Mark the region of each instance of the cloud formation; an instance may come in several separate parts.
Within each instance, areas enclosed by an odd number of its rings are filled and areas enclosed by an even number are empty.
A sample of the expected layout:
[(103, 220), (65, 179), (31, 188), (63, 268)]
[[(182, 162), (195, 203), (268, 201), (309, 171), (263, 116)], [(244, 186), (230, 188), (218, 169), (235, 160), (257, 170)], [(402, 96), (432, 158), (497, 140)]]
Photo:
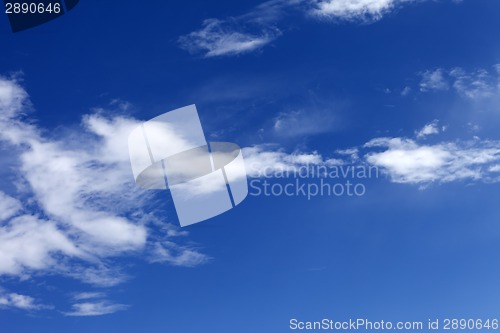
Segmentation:
[(449, 85), (447, 80), (445, 78), (445, 74), (443, 69), (437, 69), (435, 70), (428, 70), (422, 73), (422, 79), (420, 83), (420, 90), (424, 92), (427, 91), (445, 90), (449, 89)]
[(380, 20), (385, 15), (399, 6), (408, 3), (415, 2), (415, 0), (322, 0), (317, 2), (312, 11), (313, 14), (323, 17), (340, 20), (347, 21), (370, 22)]
[(303, 16), (336, 22), (370, 23), (379, 20), (385, 15), (406, 4), (419, 2), (427, 0), (270, 0), (262, 3), (243, 15), (219, 19), (213, 18), (204, 20), (201, 28), (188, 34), (181, 36), (178, 41), (181, 48), (193, 54), (200, 54), (205, 57), (228, 56), (241, 54), (259, 50), (282, 35), (282, 30), (279, 26), (284, 17), (290, 13), (299, 13)]
[(461, 96), (471, 100), (479, 100), (500, 95), (500, 71), (497, 69), (500, 67), (497, 63), (491, 70), (483, 68), (469, 71), (461, 67), (457, 67), (450, 69), (446, 69), (440, 68), (426, 71), (421, 74), (420, 90), (423, 92), (440, 91), (447, 90), (451, 88)]
[(440, 133), (439, 122), (438, 120), (435, 120), (430, 123), (425, 125), (423, 128), (418, 131), (416, 131), (416, 138), (421, 139), (431, 135), (439, 134)]
[(375, 152), (370, 151), (365, 156), (367, 162), (378, 167), (388, 175), (393, 182), (417, 184), (444, 183), (458, 181), (467, 181), (496, 182), (500, 181), (500, 176), (496, 170), (496, 166), (500, 164), (500, 142), (494, 141), (469, 141), (445, 142), (429, 145), (419, 143), (414, 140), (406, 138), (376, 138), (363, 145), (370, 150), (381, 149)]
[(84, 292), (73, 295), (73, 299), (77, 302), (72, 305), (72, 311), (64, 313), (66, 316), (81, 317), (96, 316), (100, 316), (114, 313), (120, 311), (126, 310), (129, 306), (122, 304), (114, 303), (106, 299), (106, 294), (101, 292)]
[[(433, 183), (441, 184), (453, 182), (464, 181), (471, 183), (495, 183), (500, 182), (500, 142), (492, 140), (469, 140), (439, 141), (438, 134), (444, 132), (443, 128), (438, 126), (439, 120), (434, 120), (415, 132), (415, 137), (380, 137), (372, 139), (360, 146), (332, 152), (326, 156), (316, 152), (307, 152), (299, 151), (288, 153), (276, 146), (270, 145), (261, 145), (245, 148), (244, 153), (249, 177), (267, 177), (279, 173), (293, 172), (303, 166), (325, 166), (362, 165), (377, 167), (381, 173), (386, 175), (391, 182), (417, 185), (425, 187)], [(434, 135), (434, 143), (426, 143), (429, 135)]]
[(72, 306), (73, 311), (64, 314), (68, 316), (75, 316), (79, 317), (92, 316), (100, 316), (114, 313), (120, 311), (126, 310), (128, 307), (127, 305), (121, 304), (110, 303), (105, 301), (96, 301), (98, 302), (93, 302), (77, 303)]
[(239, 16), (235, 16), (222, 19), (206, 19), (202, 24), (202, 28), (180, 37), (178, 41), (181, 48), (193, 54), (201, 54), (205, 57), (226, 56), (237, 55), (258, 50), (278, 38), (282, 33), (277, 24), (287, 12), (304, 2), (303, 0), (270, 0), (257, 6), (247, 13)]
[[(24, 279), (45, 273), (56, 274), (78, 279), (87, 284), (109, 287), (126, 281), (127, 275), (112, 259), (127, 255), (142, 256), (150, 263), (167, 263), (173, 266), (193, 267), (207, 262), (211, 258), (181, 241), (188, 233), (144, 210), (145, 201), (151, 199), (150, 195), (136, 188), (131, 174), (126, 145), (128, 133), (140, 122), (134, 119), (120, 116), (108, 117), (98, 112), (84, 116), (80, 128), (49, 134), (26, 117), (33, 111), (28, 94), (19, 83), (12, 79), (0, 78), (0, 141), (3, 154), (16, 157), (9, 167), (13, 181), (10, 187), (0, 192), (0, 276), (9, 276)], [(421, 140), (431, 135), (437, 136), (441, 130), (436, 119), (415, 133), (415, 138), (398, 137), (373, 139), (361, 146), (338, 150), (333, 149), (329, 157), (316, 152), (300, 152), (288, 153), (271, 144), (243, 148), (249, 177), (257, 177), (276, 171), (294, 170), (303, 165), (338, 165), (364, 163), (380, 168), (393, 182), (423, 185), (458, 181), (481, 182), (500, 182), (500, 142), (481, 140), (428, 143)], [(112, 302), (103, 295), (91, 291), (73, 298), (72, 309), (67, 315), (78, 316), (99, 315), (127, 309), (125, 305)], [(33, 310), (45, 309), (41, 302), (30, 296), (1, 290), (0, 295), (0, 307)]]
[(310, 109), (306, 110), (301, 109), (293, 111), (280, 113), (274, 120), (273, 129), (275, 134), (282, 137), (289, 137), (304, 136), (329, 132), (334, 127), (336, 119), (332, 112), (329, 112), (324, 109)]
[(203, 22), (201, 29), (179, 38), (179, 43), (182, 48), (193, 54), (203, 53), (205, 57), (226, 56), (242, 54), (257, 50), (268, 44), (278, 37), (282, 33), (277, 28), (263, 27), (257, 26), (255, 32), (248, 32), (241, 28), (238, 23), (238, 19), (232, 22), (226, 20), (208, 19)]
[(274, 174), (277, 172), (284, 172), (296, 170), (302, 166), (313, 165), (325, 165), (329, 166), (342, 164), (346, 162), (340, 158), (326, 158), (317, 152), (300, 152), (288, 153), (282, 149), (274, 145), (256, 145), (256, 146), (244, 148), (243, 151), (248, 176), (256, 178)]
[[(51, 136), (27, 117), (32, 111), (28, 94), (15, 79), (0, 78), (0, 139), (2, 154), (13, 158), (9, 180), (13, 179), (10, 192), (0, 191), (0, 276), (18, 277), (23, 279), (41, 273), (58, 274), (78, 279), (87, 284), (103, 286), (113, 286), (126, 280), (126, 275), (113, 262), (113, 258), (126, 255), (144, 255), (150, 261), (167, 263), (172, 265), (192, 267), (206, 262), (208, 257), (189, 246), (183, 245), (181, 240), (186, 234), (170, 223), (158, 219), (153, 213), (144, 211), (146, 201), (152, 199), (151, 194), (136, 188), (131, 172), (127, 146), (127, 135), (140, 121), (120, 116), (108, 117), (98, 113), (89, 114), (83, 117), (81, 131), (69, 130)], [(24, 303), (13, 293), (3, 297), (1, 302), (6, 306), (22, 308), (21, 304), (29, 304), (26, 297)], [(100, 303), (98, 307), (79, 306), (73, 313), (92, 313), (117, 308)]]
[(39, 310), (47, 307), (36, 303), (35, 299), (29, 296), (19, 294), (15, 293), (5, 293), (0, 290), (0, 309), (12, 308), (29, 311)]

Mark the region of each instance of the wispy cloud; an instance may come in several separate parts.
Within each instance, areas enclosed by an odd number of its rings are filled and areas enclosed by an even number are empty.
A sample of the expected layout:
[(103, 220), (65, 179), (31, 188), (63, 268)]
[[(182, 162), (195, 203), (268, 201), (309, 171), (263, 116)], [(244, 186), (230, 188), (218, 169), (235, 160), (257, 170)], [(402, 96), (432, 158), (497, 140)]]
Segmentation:
[(421, 74), (420, 90), (423, 92), (448, 90), (450, 87), (461, 96), (471, 100), (478, 100), (500, 95), (500, 73), (498, 70), (498, 65), (494, 65), (492, 69), (487, 69), (483, 68), (469, 71), (461, 67), (457, 67), (450, 69), (439, 68), (434, 70), (427, 70)]
[(180, 37), (178, 41), (181, 47), (193, 54), (202, 54), (207, 57), (237, 55), (257, 50), (270, 43), (282, 34), (281, 30), (276, 25), (287, 11), (304, 2), (303, 0), (272, 0), (263, 3), (255, 7), (249, 12), (239, 16), (230, 17), (223, 19), (206, 19), (202, 24), (202, 28), (186, 35)]
[(273, 129), (276, 134), (283, 137), (292, 137), (316, 134), (318, 134), (330, 131), (334, 127), (336, 119), (332, 112), (322, 109), (310, 109), (306, 110), (302, 109), (293, 111), (285, 112), (280, 113), (274, 120)]
[(80, 317), (91, 316), (99, 316), (106, 315), (121, 311), (126, 310), (129, 306), (122, 304), (111, 303), (106, 301), (96, 301), (98, 302), (93, 302), (77, 303), (72, 306), (73, 311), (65, 313), (65, 315), (70, 316), (76, 316)]
[(445, 73), (443, 69), (436, 69), (434, 70), (427, 70), (421, 74), (422, 78), (420, 85), (420, 90), (424, 92), (427, 91), (445, 90), (449, 89), (449, 85), (448, 81), (445, 77)]
[(0, 191), (0, 221), (10, 218), (20, 211), (21, 211), (22, 207), (21, 202), (18, 200), (9, 196), (3, 192)]
[(73, 295), (73, 299), (78, 301), (83, 300), (103, 298), (106, 297), (106, 294), (102, 292), (80, 292), (82, 293), (77, 293)]
[(494, 166), (500, 164), (500, 142), (494, 141), (468, 141), (444, 142), (431, 145), (420, 144), (409, 138), (377, 138), (365, 144), (365, 148), (373, 149), (378, 148), (382, 150), (378, 152), (370, 152), (365, 155), (368, 163), (379, 167), (389, 175), (392, 181), (401, 183), (427, 184), (432, 182), (443, 183), (466, 180), (471, 181), (498, 182), (500, 178), (498, 173), (492, 171)]
[(211, 18), (204, 21), (201, 28), (179, 38), (179, 44), (181, 48), (186, 50), (193, 54), (201, 54), (206, 57), (237, 55), (258, 50), (272, 42), (282, 34), (282, 30), (278, 26), (288, 12), (298, 12), (304, 16), (337, 22), (344, 22), (367, 23), (379, 20), (385, 15), (406, 4), (419, 2), (427, 0), (288, 0), (270, 0), (261, 4), (242, 15), (219, 19)]
[(411, 87), (407, 86), (406, 86), (402, 89), (401, 94), (401, 96), (408, 96), (411, 92), (412, 91)]
[(480, 69), (472, 72), (468, 72), (461, 68), (455, 68), (449, 71), (450, 78), (452, 79), (454, 89), (460, 94), (471, 99), (478, 99), (490, 97), (496, 94), (500, 93), (500, 78), (489, 71), (484, 69)]
[(315, 165), (337, 165), (345, 163), (343, 154), (339, 152), (337, 158), (333, 157), (327, 158), (315, 151), (311, 152), (302, 152), (298, 151), (291, 153), (285, 151), (274, 145), (256, 145), (256, 146), (244, 148), (243, 152), (245, 159), (245, 164), (247, 168), (247, 172), (250, 177), (261, 177), (267, 175), (271, 175), (277, 172), (283, 172), (297, 170), (300, 166)]
[(19, 294), (15, 293), (0, 293), (0, 308), (12, 308), (30, 311), (37, 310), (44, 308), (48, 308), (45, 306), (37, 303), (35, 299), (29, 296)]
[(129, 306), (124, 304), (115, 303), (110, 301), (106, 299), (107, 295), (103, 292), (84, 292), (80, 293), (73, 294), (72, 299), (77, 302), (72, 305), (72, 311), (62, 313), (67, 316), (77, 316), (81, 317), (98, 316), (106, 315), (125, 310), (129, 308)]
[(153, 262), (168, 263), (174, 266), (194, 267), (206, 263), (211, 259), (209, 257), (199, 252), (192, 248), (177, 245), (175, 242), (168, 241), (154, 243), (151, 252), (150, 261)]
[(193, 54), (201, 53), (206, 57), (225, 56), (242, 54), (257, 50), (268, 44), (278, 37), (281, 33), (279, 29), (264, 26), (262, 27), (258, 26), (253, 33), (239, 27), (238, 20), (232, 22), (213, 19), (208, 19), (203, 22), (201, 29), (179, 38), (179, 43), (181, 47)]
[[(276, 174), (297, 170), (302, 166), (320, 165), (324, 166), (355, 165), (364, 165), (376, 167), (393, 182), (419, 185), (424, 187), (432, 183), (447, 183), (460, 181), (490, 183), (500, 182), (500, 142), (492, 140), (468, 140), (440, 141), (437, 135), (444, 130), (438, 126), (439, 120), (434, 120), (415, 133), (415, 137), (383, 137), (373, 138), (361, 146), (340, 150), (334, 150), (325, 156), (317, 152), (310, 152), (298, 151), (289, 153), (273, 145), (262, 145), (245, 148), (244, 151), (248, 174), (252, 177), (268, 177)], [(437, 142), (430, 144), (421, 141), (429, 135), (435, 135)]]
[[(176, 250), (170, 252), (168, 259), (155, 260), (177, 266), (195, 266), (207, 261), (207, 257), (188, 245), (183, 245), (179, 237), (187, 235), (169, 222), (161, 221), (152, 213), (143, 211), (145, 205), (152, 195), (137, 188), (131, 175), (127, 145), (128, 134), (140, 121), (120, 116), (108, 117), (100, 113), (92, 113), (83, 117), (81, 131), (72, 129), (59, 132), (59, 137), (50, 136), (26, 116), (33, 111), (28, 94), (15, 79), (0, 78), (0, 142), (4, 154), (14, 157), (15, 163), (10, 167), (13, 191), (8, 193), (0, 192), (0, 276), (28, 277), (45, 273), (58, 274), (78, 279), (85, 283), (103, 286), (113, 286), (126, 280), (127, 276), (118, 265), (114, 265), (112, 258), (127, 255), (142, 256), (148, 260), (155, 255), (154, 249), (167, 243)], [(112, 306), (100, 304), (93, 308), (86, 305), (79, 306), (76, 312), (110, 310)], [(11, 304), (23, 298), (3, 297), (3, 303)]]

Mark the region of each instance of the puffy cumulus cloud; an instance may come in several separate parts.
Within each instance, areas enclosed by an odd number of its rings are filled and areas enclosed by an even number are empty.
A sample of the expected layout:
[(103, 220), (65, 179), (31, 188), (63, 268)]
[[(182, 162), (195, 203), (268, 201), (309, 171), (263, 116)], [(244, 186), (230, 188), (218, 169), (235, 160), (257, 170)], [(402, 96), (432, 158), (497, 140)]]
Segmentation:
[[(14, 191), (0, 192), (0, 276), (15, 276), (24, 278), (43, 273), (60, 274), (78, 279), (86, 283), (103, 286), (111, 286), (126, 280), (126, 275), (112, 262), (114, 257), (129, 255), (143, 256), (148, 259), (155, 256), (158, 248), (173, 249), (159, 261), (178, 266), (194, 266), (204, 262), (209, 258), (190, 247), (172, 242), (173, 238), (187, 235), (169, 222), (161, 222), (152, 213), (144, 212), (142, 208), (151, 198), (151, 194), (136, 188), (131, 172), (127, 146), (128, 133), (139, 123), (135, 119), (118, 116), (108, 117), (101, 114), (90, 114), (83, 117), (81, 130), (68, 129), (57, 137), (52, 137), (27, 118), (31, 108), (28, 94), (15, 79), (0, 78), (0, 141), (3, 154), (14, 158), (15, 164), (11, 166)], [(16, 298), (3, 296), (2, 302), (6, 304), (15, 304)]]
[(365, 143), (364, 148), (370, 150), (365, 154), (365, 158), (368, 163), (376, 166), (387, 173), (392, 181), (399, 183), (427, 184), (433, 182), (443, 183), (457, 181), (474, 181), (495, 182), (500, 181), (500, 177), (493, 166), (500, 164), (500, 142), (494, 141), (446, 142), (430, 145), (420, 144), (410, 138), (377, 138)]

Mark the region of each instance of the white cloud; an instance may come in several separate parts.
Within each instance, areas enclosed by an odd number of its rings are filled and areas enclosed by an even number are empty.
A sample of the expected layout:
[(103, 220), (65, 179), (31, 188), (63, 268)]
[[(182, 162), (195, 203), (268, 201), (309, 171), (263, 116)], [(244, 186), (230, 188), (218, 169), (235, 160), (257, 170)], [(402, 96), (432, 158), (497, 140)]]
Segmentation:
[(15, 293), (0, 293), (0, 308), (14, 308), (18, 309), (31, 311), (32, 310), (38, 310), (47, 307), (40, 304), (37, 304), (34, 298), (28, 296)]
[(23, 89), (18, 85), (14, 84), (10, 81), (6, 80), (0, 80), (0, 108), (2, 111), (0, 115), (1, 120), (10, 118), (14, 116), (19, 112), (24, 109), (28, 102), (27, 98), (28, 96), (24, 89)]
[[(7, 222), (0, 231), (0, 235), (4, 240), (1, 245), (3, 249), (0, 264), (0, 273), (19, 274), (25, 269), (42, 269), (54, 266), (52, 254), (57, 253), (81, 259), (88, 259), (116, 254), (124, 251), (139, 250), (144, 246), (146, 239), (146, 227), (122, 216), (126, 211), (112, 212), (113, 203), (120, 206), (133, 204), (133, 200), (140, 202), (141, 198), (134, 188), (125, 163), (127, 157), (117, 158), (118, 149), (123, 147), (113, 146), (113, 141), (94, 132), (80, 138), (80, 146), (70, 137), (59, 141), (43, 137), (38, 129), (20, 118), (23, 108), (18, 109), (25, 101), (15, 98), (10, 98), (8, 94), (22, 95), (27, 100), (27, 94), (19, 94), (22, 88), (14, 82), (2, 79), (2, 100), (0, 104), (6, 106), (1, 111), (11, 116), (0, 119), (0, 140), (10, 146), (10, 151), (18, 154), (19, 166), (18, 178), (24, 183), (21, 195), (35, 200), (37, 206), (43, 210), (49, 219), (42, 218), (31, 212)], [(114, 122), (117, 136), (126, 132), (124, 128), (135, 125), (134, 121), (117, 118)], [(94, 116), (97, 122), (106, 123), (105, 119)], [(32, 251), (21, 250), (28, 246), (32, 247)], [(117, 150), (113, 155), (109, 146)]]
[(30, 277), (35, 273), (45, 273), (60, 274), (78, 279), (86, 283), (107, 286), (115, 285), (126, 280), (126, 274), (113, 264), (112, 257), (131, 254), (152, 257), (151, 249), (159, 242), (169, 241), (176, 246), (169, 259), (161, 261), (178, 266), (193, 266), (205, 262), (206, 256), (189, 246), (173, 243), (172, 237), (186, 236), (185, 232), (175, 231), (179, 228), (163, 220), (160, 224), (154, 214), (145, 212), (141, 209), (151, 197), (150, 193), (137, 189), (131, 172), (126, 139), (132, 128), (138, 124), (137, 120), (120, 116), (110, 117), (95, 113), (83, 117), (82, 131), (68, 130), (59, 132), (59, 137), (48, 136), (45, 131), (26, 118), (26, 114), (31, 112), (28, 94), (15, 80), (0, 77), (0, 141), (3, 151), (17, 161), (11, 175), (15, 181), (12, 188), (18, 190), (7, 193), (0, 192), (0, 276)]
[(166, 262), (174, 266), (194, 267), (205, 263), (210, 260), (210, 258), (192, 249), (180, 246), (172, 242), (168, 241), (155, 243), (152, 251), (151, 262)]
[(373, 150), (382, 149), (381, 151), (366, 153), (365, 157), (367, 162), (380, 168), (388, 174), (393, 182), (422, 184), (434, 182), (442, 183), (465, 180), (474, 181), (496, 182), (500, 180), (496, 175), (492, 174), (491, 167), (500, 162), (500, 142), (492, 141), (454, 142), (445, 142), (433, 145), (422, 145), (410, 139), (402, 138), (378, 138), (365, 143), (365, 148)]
[(339, 165), (345, 162), (340, 158), (325, 158), (317, 152), (305, 153), (302, 152), (288, 153), (272, 145), (256, 145), (258, 146), (248, 147), (243, 149), (243, 152), (248, 175), (251, 177), (259, 177), (266, 176), (281, 172), (292, 172), (299, 169), (301, 166), (314, 165)]
[(73, 305), (73, 311), (64, 314), (68, 316), (98, 316), (110, 314), (120, 311), (126, 310), (129, 306), (122, 304), (118, 304), (112, 303), (105, 301), (101, 301), (97, 302), (92, 302), (78, 303)]
[(202, 29), (180, 37), (179, 42), (182, 48), (194, 54), (199, 53), (203, 53), (205, 57), (209, 57), (229, 55), (235, 55), (250, 52), (261, 48), (276, 39), (281, 33), (277, 28), (272, 29), (267, 27), (259, 30), (255, 33), (246, 32), (237, 25), (215, 19), (204, 20)]
[[(492, 183), (500, 182), (500, 141), (482, 140), (478, 138), (468, 141), (444, 141), (433, 144), (425, 144), (410, 138), (400, 137), (389, 138), (384, 137), (371, 139), (361, 147), (353, 147), (336, 151), (327, 158), (316, 151), (310, 152), (299, 151), (288, 153), (274, 145), (259, 145), (243, 149), (247, 171), (249, 177), (282, 177), (277, 175), (299, 173), (302, 166), (338, 166), (354, 164), (378, 167), (380, 171), (388, 175), (391, 182), (425, 185), (432, 183), (446, 183), (460, 181)], [(434, 135), (446, 130), (446, 126), (439, 126), (439, 120), (434, 120), (415, 132), (416, 139), (422, 139), (430, 135)]]
[(0, 275), (22, 275), (25, 270), (39, 270), (53, 267), (58, 263), (53, 255), (58, 253), (81, 259), (90, 258), (90, 254), (78, 248), (78, 246), (71, 241), (68, 235), (58, 229), (57, 224), (51, 221), (42, 220), (34, 216), (26, 215), (15, 218), (0, 229)]
[(288, 12), (300, 12), (305, 15), (322, 19), (327, 18), (336, 21), (362, 22), (364, 23), (379, 20), (385, 15), (405, 4), (425, 1), (427, 0), (271, 0), (262, 3), (243, 15), (219, 19), (206, 19), (202, 24), (202, 28), (179, 38), (179, 43), (181, 48), (195, 54), (202, 54), (206, 57), (236, 55), (258, 50), (272, 42), (282, 34), (281, 30), (276, 26)]
[(445, 90), (449, 89), (449, 85), (447, 80), (445, 77), (445, 71), (442, 69), (437, 69), (435, 70), (428, 70), (421, 74), (422, 78), (420, 85), (420, 90), (425, 92), (426, 91)]
[(349, 21), (372, 21), (381, 19), (386, 14), (398, 6), (404, 3), (413, 2), (412, 0), (321, 0), (317, 2), (316, 8), (313, 9), (313, 14), (325, 17)]
[(467, 72), (463, 69), (458, 67), (451, 70), (450, 75), (454, 81), (453, 86), (458, 93), (470, 99), (479, 99), (493, 96), (497, 91), (496, 85), (490, 73), (486, 70), (482, 69), (472, 72)]
[[(446, 142), (442, 142), (434, 144), (422, 144), (409, 138), (397, 137), (395, 138), (376, 138), (369, 141), (360, 148), (354, 148), (336, 151), (340, 158), (326, 158), (316, 152), (297, 152), (290, 154), (278, 149), (274, 146), (266, 145), (255, 146), (244, 149), (247, 171), (250, 177), (279, 177), (283, 174), (292, 174), (300, 171), (302, 166), (334, 166), (354, 164), (374, 166), (387, 175), (392, 182), (425, 185), (432, 183), (446, 183), (460, 181), (493, 183), (500, 182), (500, 177), (498, 173), (500, 162), (500, 142), (496, 141), (481, 140)], [(432, 128), (431, 133), (435, 128), (431, 122)]]
[[(352, 164), (374, 166), (387, 175), (392, 182), (399, 183), (415, 184), (425, 186), (431, 183), (446, 183), (460, 181), (492, 183), (500, 182), (500, 141), (477, 140), (465, 141), (441, 142), (434, 144), (422, 144), (412, 139), (401, 137), (389, 138), (383, 137), (370, 140), (361, 147), (355, 147), (335, 151), (332, 157), (327, 158), (316, 152), (300, 152), (288, 153), (272, 145), (262, 145), (244, 148), (244, 152), (247, 170), (250, 177), (282, 177), (278, 175), (299, 173), (303, 166), (328, 166), (332, 167)], [(436, 120), (415, 134), (426, 132), (428, 136), (435, 131), (439, 131)]]
[(67, 316), (80, 316), (78, 317), (87, 316), (99, 316), (111, 314), (120, 311), (126, 310), (129, 306), (127, 305), (114, 303), (106, 299), (107, 295), (103, 292), (84, 292), (80, 293), (77, 293), (72, 296), (72, 299), (77, 302), (72, 305), (72, 311), (63, 313)]
[(180, 37), (178, 41), (181, 48), (193, 54), (202, 54), (206, 57), (237, 55), (254, 51), (260, 49), (273, 41), (281, 35), (281, 31), (276, 24), (290, 10), (294, 10), (309, 0), (270, 0), (260, 4), (248, 12), (238, 16), (234, 16), (223, 19), (217, 19), (213, 18), (204, 20), (202, 24), (202, 28)]
[(74, 295), (73, 294), (73, 299), (78, 301), (79, 300), (84, 300), (100, 298), (103, 298), (107, 295), (102, 292), (81, 292), (83, 293), (78, 293)]
[(411, 87), (407, 86), (405, 86), (405, 87), (401, 92), (401, 96), (408, 96), (411, 92), (412, 91)]
[(9, 196), (3, 192), (0, 191), (0, 221), (6, 220), (6, 219), (10, 218), (17, 213), (22, 209), (22, 206), (20, 202), (16, 199)]
[(422, 78), (420, 85), (421, 92), (448, 90), (451, 86), (455, 92), (462, 96), (471, 100), (478, 100), (498, 96), (500, 91), (500, 73), (495, 64), (495, 71), (483, 69), (468, 71), (460, 67), (456, 67), (449, 70), (443, 69), (427, 70), (421, 74)]
[(500, 172), (500, 164), (497, 164), (492, 166), (489, 168), (490, 173), (491, 172)]
[(439, 126), (439, 122), (438, 120), (434, 120), (434, 121), (430, 123), (425, 125), (423, 128), (418, 131), (416, 131), (416, 137), (420, 139), (420, 138), (424, 138), (430, 135), (439, 134), (440, 130), (438, 124)]
[[(353, 164), (374, 166), (387, 175), (392, 182), (399, 183), (415, 184), (425, 186), (431, 183), (446, 183), (459, 181), (493, 183), (500, 182), (500, 141), (483, 140), (477, 139), (469, 141), (445, 141), (432, 144), (424, 144), (409, 138), (401, 137), (388, 138), (383, 137), (370, 140), (361, 147), (353, 147), (341, 150), (336, 150), (331, 157), (325, 157), (317, 152), (300, 152), (288, 153), (273, 145), (259, 145), (243, 149), (248, 175), (252, 177), (271, 177), (284, 174), (292, 174), (300, 171), (302, 166), (339, 166)], [(438, 120), (434, 120), (415, 133), (418, 139), (444, 131), (446, 127), (439, 127)]]

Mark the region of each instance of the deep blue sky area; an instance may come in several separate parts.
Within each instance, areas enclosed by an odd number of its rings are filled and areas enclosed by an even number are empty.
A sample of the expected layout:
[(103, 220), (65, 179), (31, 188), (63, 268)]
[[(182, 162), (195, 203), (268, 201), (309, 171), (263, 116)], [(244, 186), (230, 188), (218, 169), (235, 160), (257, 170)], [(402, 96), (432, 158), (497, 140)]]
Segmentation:
[[(32, 101), (42, 110), (55, 110), (39, 120), (51, 125), (78, 120), (80, 113), (114, 98), (122, 98), (135, 104), (147, 115), (153, 115), (163, 108), (181, 106), (211, 97), (210, 85), (221, 80), (225, 82), (224, 90), (248, 89), (247, 85), (257, 85), (274, 80), (273, 91), (267, 91), (271, 95), (292, 93), (289, 85), (298, 90), (293, 95), (313, 91), (325, 98), (333, 98), (363, 104), (348, 112), (359, 112), (366, 118), (376, 118), (387, 124), (382, 103), (391, 104), (390, 99), (373, 102), (373, 98), (379, 97), (378, 90), (402, 86), (406, 80), (416, 80), (415, 73), (429, 68), (464, 66), (474, 69), (498, 63), (498, 47), (491, 35), (499, 29), (496, 1), (481, 0), (464, 2), (459, 5), (447, 2), (415, 4), (402, 8), (375, 24), (329, 24), (309, 19), (293, 21), (284, 26), (290, 31), (261, 52), (244, 56), (203, 59), (199, 56), (192, 57), (178, 47), (177, 38), (199, 27), (203, 18), (223, 17), (228, 10), (233, 15), (241, 14), (253, 7), (254, 3), (222, 4), (191, 3), (183, 5), (167, 2), (144, 6), (132, 1), (124, 1), (118, 6), (109, 2), (99, 4), (98, 11), (91, 1), (81, 2), (76, 12), (71, 12), (57, 20), (31, 30), (13, 34), (8, 31), (6, 18), (2, 19), (2, 63), (5, 72), (22, 70), (26, 75), (26, 87), (45, 87), (31, 92)], [(400, 114), (395, 126), (401, 126), (404, 121), (427, 121), (425, 108), (416, 112), (405, 108), (389, 115), (390, 119)], [(215, 106), (201, 108), (202, 114), (212, 112), (225, 101), (217, 101)], [(258, 110), (269, 116), (281, 110)]]
[[(269, 23), (281, 33), (265, 46), (236, 54), (206, 57), (202, 51), (191, 53), (181, 47), (179, 37), (201, 29), (204, 19), (241, 21), (240, 16), (254, 11), (261, 1), (107, 1), (81, 0), (77, 7), (56, 20), (19, 33), (11, 33), (6, 16), (0, 13), (0, 77), (17, 76), (33, 103), (29, 115), (50, 139), (65, 131), (79, 131), (82, 117), (100, 107), (107, 116), (121, 115), (146, 120), (178, 107), (196, 103), (207, 139), (234, 142), (243, 147), (272, 146), (285, 152), (316, 152), (328, 159), (341, 149), (360, 148), (372, 139), (384, 137), (415, 139), (418, 131), (431, 122), (439, 121), (439, 133), (418, 144), (466, 147), (490, 147), (500, 139), (500, 80), (494, 66), (500, 63), (500, 2), (495, 0), (427, 1), (398, 4), (378, 18), (366, 21), (316, 17), (296, 8)], [(147, 262), (139, 254), (108, 259), (123, 268), (129, 279), (111, 288), (87, 286), (70, 277), (42, 271), (31, 272), (29, 277), (0, 276), (0, 287), (13, 292), (31, 295), (52, 307), (34, 311), (0, 307), (0, 333), (65, 332), (175, 333), (224, 332), (290, 332), (289, 319), (309, 320), (363, 318), (398, 321), (425, 321), (431, 318), (500, 318), (500, 261), (499, 188), (497, 180), (472, 178), (426, 182), (399, 181), (387, 173), (366, 183), (367, 193), (361, 197), (279, 197), (249, 196), (240, 206), (211, 220), (186, 228), (191, 245), (212, 259), (194, 268)], [(105, 292), (112, 300), (129, 308), (102, 316), (68, 316), (67, 294), (87, 290)], [(472, 81), (479, 80), (475, 73), (485, 70), (492, 93), (483, 99), (466, 97), (467, 88), (474, 89), (474, 82), (462, 89), (450, 72), (460, 67)], [(155, 205), (161, 205), (165, 220), (177, 222), (169, 192), (157, 192)], [(423, 89), (426, 74), (440, 69), (449, 83), (446, 88)], [(299, 117), (282, 133), (276, 127), (277, 119), (289, 119), (287, 114)], [(0, 185), (3, 192), (11, 191), (4, 178)], [(311, 120), (317, 130), (306, 130)], [(129, 108), (117, 107), (127, 101)]]

